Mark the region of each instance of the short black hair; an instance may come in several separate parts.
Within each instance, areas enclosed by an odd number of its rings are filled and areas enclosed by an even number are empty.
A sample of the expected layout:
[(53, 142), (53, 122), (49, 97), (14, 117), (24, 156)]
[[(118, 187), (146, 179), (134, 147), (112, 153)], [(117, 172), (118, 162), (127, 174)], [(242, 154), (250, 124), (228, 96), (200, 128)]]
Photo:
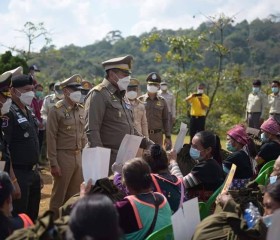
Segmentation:
[(124, 181), (126, 186), (138, 192), (150, 188), (152, 183), (152, 180), (150, 175), (151, 171), (150, 167), (146, 161), (141, 158), (135, 158), (131, 160), (126, 162), (123, 167), (122, 172)]
[(117, 210), (114, 205), (112, 201), (105, 195), (99, 194), (92, 194), (82, 198), (75, 204), (73, 209), (70, 215), (69, 227), (74, 238), (75, 239), (84, 239), (105, 240), (118, 240), (120, 236), (119, 222), (119, 218)]
[(252, 84), (256, 86), (261, 86), (261, 81), (259, 79), (255, 79), (257, 80), (254, 80)]
[(280, 82), (276, 80), (273, 80), (272, 83), (274, 83), (278, 85), (279, 86), (280, 86)]
[(166, 152), (165, 152), (161, 146), (157, 144), (152, 144), (154, 145), (151, 145), (149, 150), (144, 152), (143, 157), (143, 158), (149, 165), (151, 169), (152, 173), (159, 173), (159, 171), (168, 169), (168, 160)]
[(2, 207), (5, 202), (10, 196), (13, 193), (14, 189), (13, 185), (9, 176), (6, 172), (2, 171), (0, 171), (0, 207)]

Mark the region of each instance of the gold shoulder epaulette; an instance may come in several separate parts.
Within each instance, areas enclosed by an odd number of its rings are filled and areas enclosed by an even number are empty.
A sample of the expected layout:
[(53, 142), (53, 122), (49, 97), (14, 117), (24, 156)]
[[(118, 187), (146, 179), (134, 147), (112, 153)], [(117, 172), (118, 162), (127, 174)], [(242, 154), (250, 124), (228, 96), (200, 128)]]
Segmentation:
[(77, 105), (82, 108), (84, 108), (84, 105), (79, 103)]
[(105, 87), (102, 83), (100, 84), (99, 84), (93, 88), (93, 90), (100, 91)]
[(55, 105), (56, 108), (61, 108), (63, 105), (63, 100), (59, 100), (61, 101), (58, 101)]

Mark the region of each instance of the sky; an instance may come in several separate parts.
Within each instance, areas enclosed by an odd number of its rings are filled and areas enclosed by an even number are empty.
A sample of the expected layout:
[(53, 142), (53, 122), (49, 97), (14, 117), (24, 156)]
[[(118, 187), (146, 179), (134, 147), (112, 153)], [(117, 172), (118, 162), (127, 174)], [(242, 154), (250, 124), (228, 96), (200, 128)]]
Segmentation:
[[(28, 44), (27, 39), (24, 34), (18, 31), (24, 28), (24, 24), (28, 21), (35, 23), (43, 22), (45, 26), (51, 33), (52, 43), (58, 48), (68, 45), (73, 44), (77, 46), (86, 46), (103, 39), (107, 33), (113, 30), (120, 30), (123, 37), (134, 35), (138, 36), (145, 32), (149, 32), (152, 28), (177, 30), (179, 29), (196, 28), (203, 22), (207, 20), (207, 16), (218, 16), (222, 13), (230, 17), (234, 16), (236, 22), (240, 22), (245, 19), (250, 22), (257, 18), (263, 19), (267, 17), (271, 14), (280, 14), (280, 5), (278, 0), (0, 0), (0, 54), (8, 49), (3, 46), (16, 47), (22, 49), (27, 49)], [(43, 40), (38, 39), (32, 47), (32, 51), (39, 51), (43, 45)]]

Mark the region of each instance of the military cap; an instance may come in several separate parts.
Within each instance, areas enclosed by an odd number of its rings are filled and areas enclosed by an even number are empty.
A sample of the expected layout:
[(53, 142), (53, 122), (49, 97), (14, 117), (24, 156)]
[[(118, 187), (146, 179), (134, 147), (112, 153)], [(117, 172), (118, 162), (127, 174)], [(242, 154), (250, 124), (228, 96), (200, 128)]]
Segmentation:
[(148, 75), (146, 80), (148, 84), (151, 83), (156, 83), (160, 84), (161, 82), (161, 78), (157, 73), (153, 72)]
[(83, 89), (88, 90), (92, 89), (93, 88), (93, 84), (90, 82), (86, 80), (82, 80), (81, 84)]
[(10, 79), (11, 78), (18, 75), (23, 74), (23, 68), (20, 66), (16, 68), (5, 72), (0, 76), (4, 76), (2, 77), (9, 75)]
[(23, 74), (19, 74), (21, 75), (13, 76), (11, 79), (11, 87), (17, 88), (22, 87), (27, 85), (31, 85), (33, 84), (33, 80), (31, 76)]
[(12, 73), (8, 72), (6, 72), (0, 75), (0, 92), (6, 96), (11, 96), (9, 89), (10, 86)]
[(74, 75), (69, 78), (65, 80), (60, 83), (60, 89), (62, 89), (66, 87), (69, 87), (77, 89), (82, 89), (82, 84), (81, 86), (82, 81), (82, 77), (78, 74), (76, 74)]
[(136, 78), (132, 78), (131, 77), (130, 82), (128, 86), (129, 87), (138, 87), (139, 86), (139, 82)]
[(31, 65), (29, 68), (29, 70), (34, 70), (36, 72), (40, 72), (40, 69), (35, 65)]
[(130, 74), (131, 73), (131, 69), (133, 58), (131, 55), (127, 55), (127, 56), (115, 58), (102, 62), (102, 66), (103, 66), (105, 70), (114, 69), (121, 69), (121, 70)]

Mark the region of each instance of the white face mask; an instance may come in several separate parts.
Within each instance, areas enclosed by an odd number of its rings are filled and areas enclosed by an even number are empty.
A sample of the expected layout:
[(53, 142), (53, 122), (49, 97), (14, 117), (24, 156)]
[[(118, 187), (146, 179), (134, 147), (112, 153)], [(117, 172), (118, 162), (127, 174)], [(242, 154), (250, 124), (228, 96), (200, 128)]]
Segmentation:
[(6, 102), (2, 104), (1, 113), (3, 115), (4, 115), (9, 112), (12, 102), (11, 98), (9, 98), (5, 101)]
[(202, 89), (197, 89), (197, 93), (199, 94), (203, 94), (204, 90)]
[(127, 76), (118, 80), (117, 84), (120, 90), (127, 90), (127, 88), (130, 82), (130, 78), (132, 77), (129, 76)]
[(158, 91), (158, 87), (153, 85), (147, 85), (147, 91), (150, 93), (156, 93)]
[(166, 85), (162, 85), (161, 88), (161, 90), (166, 91), (167, 90), (167, 86)]
[(128, 99), (132, 100), (136, 99), (137, 95), (137, 92), (135, 91), (130, 91), (126, 93), (126, 95), (128, 98)]
[(30, 106), (34, 97), (35, 97), (35, 95), (33, 91), (29, 91), (24, 93), (22, 93), (18, 90), (17, 91), (21, 93), (21, 94), (19, 98), (22, 104), (27, 105), (25, 106)]
[(81, 97), (82, 96), (81, 91), (73, 91), (75, 92), (71, 92), (69, 96), (70, 99), (75, 103), (80, 103)]

